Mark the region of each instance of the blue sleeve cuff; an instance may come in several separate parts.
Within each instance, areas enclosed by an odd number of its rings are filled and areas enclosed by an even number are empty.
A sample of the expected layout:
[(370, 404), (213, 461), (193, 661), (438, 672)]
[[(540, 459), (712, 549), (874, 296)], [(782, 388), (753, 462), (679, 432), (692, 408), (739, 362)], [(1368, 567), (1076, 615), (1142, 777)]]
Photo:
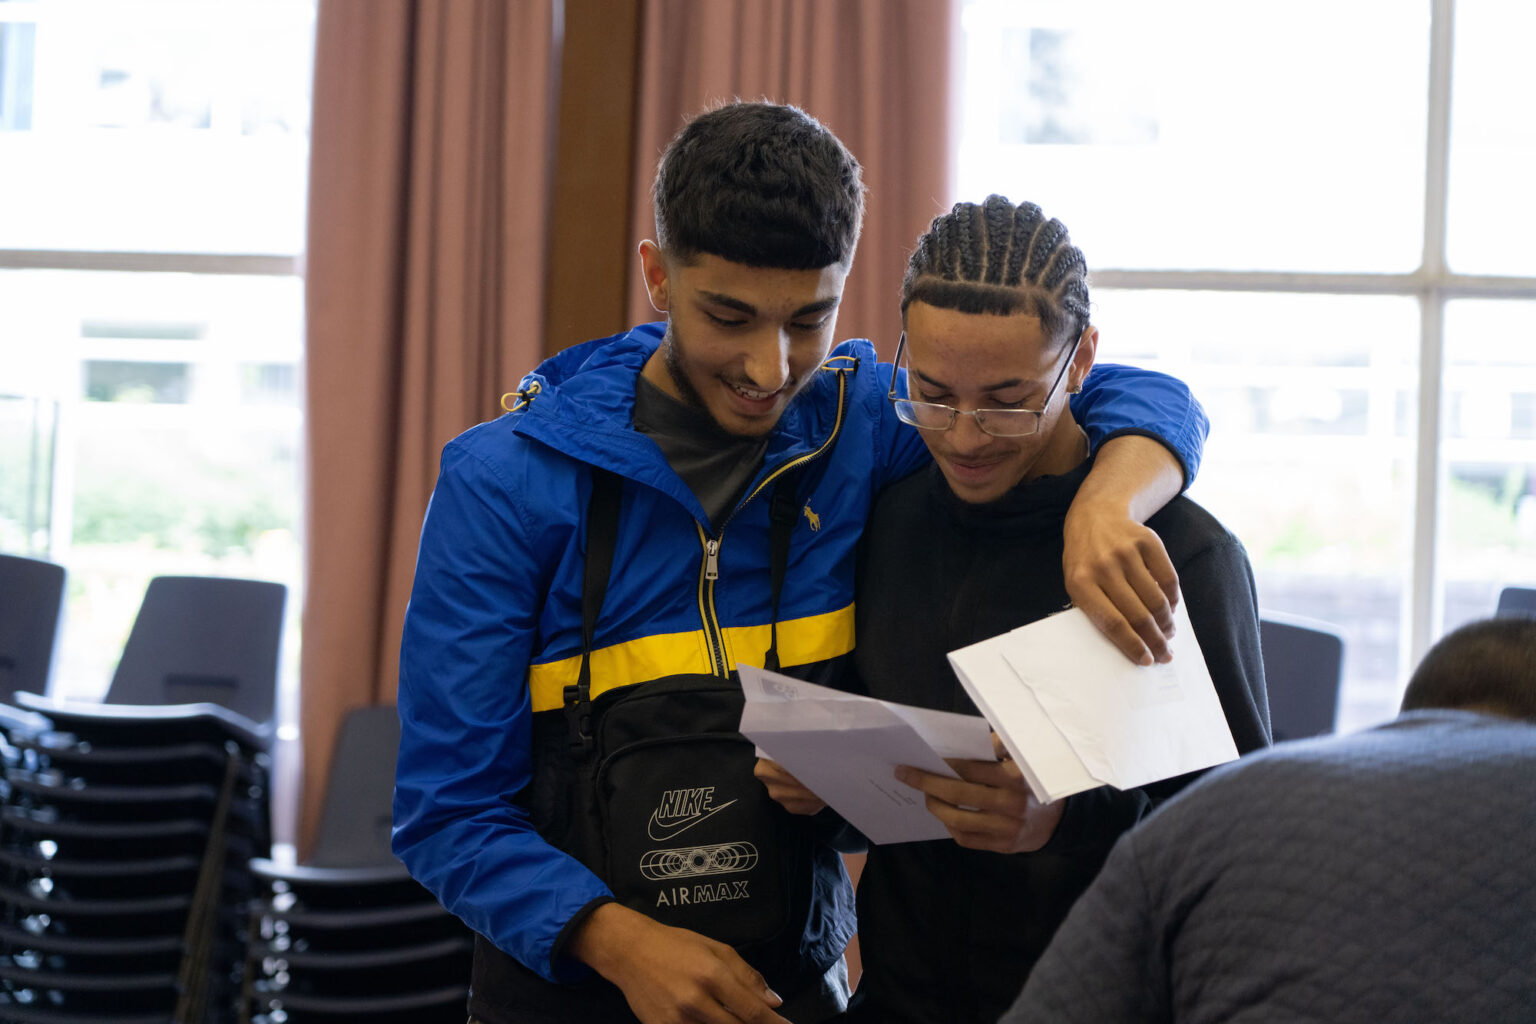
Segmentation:
[(612, 895), (603, 895), (589, 901), (559, 930), (552, 945), (549, 961), (549, 975), (552, 980), (567, 982), (578, 980), (594, 973), (589, 966), (567, 954), (567, 948), (579, 926), (583, 924), (597, 908), (616, 900)]
[(1180, 463), (1186, 489), (1197, 476), (1205, 440), (1209, 432), (1209, 420), (1200, 404), (1183, 382), (1166, 374), (1115, 364), (1100, 364), (1090, 373), (1081, 393), (1072, 397), (1072, 412), (1087, 435), (1094, 452), (1106, 441), (1125, 434), (1143, 435), (1163, 443)]

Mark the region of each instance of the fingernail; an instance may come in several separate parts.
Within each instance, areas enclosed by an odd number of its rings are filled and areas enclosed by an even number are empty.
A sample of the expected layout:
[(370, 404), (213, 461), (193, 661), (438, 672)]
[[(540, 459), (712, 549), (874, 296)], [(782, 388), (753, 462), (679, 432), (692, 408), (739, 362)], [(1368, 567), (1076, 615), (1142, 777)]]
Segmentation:
[(771, 1003), (776, 1006), (783, 1005), (783, 999), (775, 992), (772, 989), (765, 986), (765, 991)]

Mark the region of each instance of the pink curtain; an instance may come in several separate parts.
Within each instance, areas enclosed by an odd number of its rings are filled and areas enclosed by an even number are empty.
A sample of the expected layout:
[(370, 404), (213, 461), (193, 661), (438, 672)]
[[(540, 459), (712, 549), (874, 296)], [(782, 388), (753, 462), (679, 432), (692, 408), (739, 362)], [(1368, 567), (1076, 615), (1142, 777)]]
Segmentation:
[(443, 444), (467, 427), (497, 415), (499, 396), (542, 356), (544, 268), (552, 111), (552, 4), (477, 0), (322, 0), (318, 19), (307, 257), (307, 577), (303, 627), (301, 715), (304, 756), (300, 846), (313, 834), (337, 726), (350, 707), (394, 700), (401, 626), (413, 570), (417, 537)]
[[(865, 226), (839, 315), (838, 338), (869, 337), (891, 358), (900, 331), (899, 286), (910, 248), (950, 196), (954, 147), (950, 127), (952, 47), (957, 36), (958, 0), (647, 0), (642, 20), (634, 183), (633, 239), (655, 237), (648, 187), (662, 149), (688, 116), (707, 106), (735, 98), (771, 100), (799, 105), (837, 134), (861, 162), (868, 193)], [(655, 318), (637, 272), (629, 280), (629, 310), (635, 322)]]

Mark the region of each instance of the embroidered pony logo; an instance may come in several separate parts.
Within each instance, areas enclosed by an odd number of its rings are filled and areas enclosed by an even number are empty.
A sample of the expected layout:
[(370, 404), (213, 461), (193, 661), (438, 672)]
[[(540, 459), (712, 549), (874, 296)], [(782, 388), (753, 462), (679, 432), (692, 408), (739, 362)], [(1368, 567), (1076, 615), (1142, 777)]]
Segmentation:
[(821, 521), (819, 515), (811, 509), (808, 503), (803, 508), (803, 513), (807, 520), (811, 530), (814, 532), (819, 530), (821, 526)]

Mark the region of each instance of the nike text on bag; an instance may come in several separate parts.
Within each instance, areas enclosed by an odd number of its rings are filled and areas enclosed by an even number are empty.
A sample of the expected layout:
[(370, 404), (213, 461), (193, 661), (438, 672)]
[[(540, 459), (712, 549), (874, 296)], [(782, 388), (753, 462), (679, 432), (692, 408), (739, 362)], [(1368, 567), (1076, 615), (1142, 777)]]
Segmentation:
[(627, 690), (597, 716), (598, 748), (604, 751), (595, 779), (605, 861), (601, 875), (622, 903), (668, 925), (686, 927), (745, 950), (776, 938), (790, 922), (792, 903), (808, 899), (810, 850), (807, 823), (783, 811), (753, 774), (755, 748), (737, 732), (743, 700), (737, 682), (703, 675), (670, 677)]

